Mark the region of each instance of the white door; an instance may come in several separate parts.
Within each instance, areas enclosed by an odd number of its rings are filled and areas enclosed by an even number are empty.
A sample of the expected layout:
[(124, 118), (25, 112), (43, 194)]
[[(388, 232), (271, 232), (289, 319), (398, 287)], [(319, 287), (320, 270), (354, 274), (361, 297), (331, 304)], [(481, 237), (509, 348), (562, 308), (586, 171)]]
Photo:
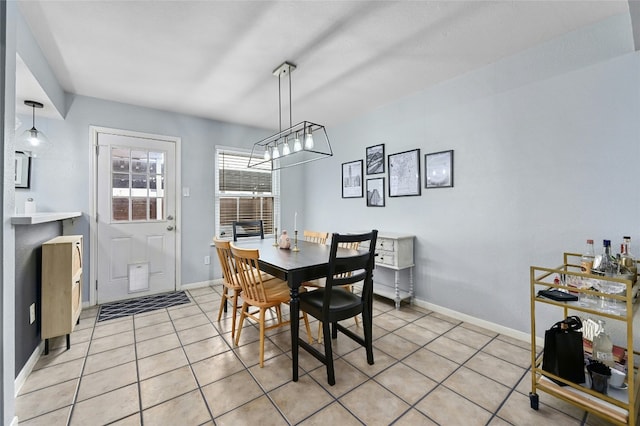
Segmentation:
[(176, 145), (173, 141), (118, 134), (97, 132), (98, 151), (97, 166), (97, 304), (176, 290), (176, 185), (175, 181)]

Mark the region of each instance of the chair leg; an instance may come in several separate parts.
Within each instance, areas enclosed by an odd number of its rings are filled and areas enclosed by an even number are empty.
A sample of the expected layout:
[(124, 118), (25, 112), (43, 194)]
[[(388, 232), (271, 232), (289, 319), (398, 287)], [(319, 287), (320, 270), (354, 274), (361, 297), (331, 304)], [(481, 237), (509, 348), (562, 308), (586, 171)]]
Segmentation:
[[(324, 338), (324, 342), (325, 362), (326, 366), (328, 383), (332, 386), (335, 385), (335, 377), (333, 360), (332, 347), (332, 343), (331, 339)], [(323, 333), (325, 337), (330, 334), (330, 322), (323, 322)]]
[(365, 306), (363, 310), (363, 327), (366, 353), (367, 357), (367, 361), (369, 365), (373, 365), (374, 361), (372, 343), (372, 313), (370, 307)]
[(228, 297), (227, 293), (228, 289), (226, 286), (223, 286), (223, 290), (221, 300), (218, 316), (217, 321), (219, 322), (221, 319), (222, 314), (223, 310), (226, 312), (226, 302)]
[(236, 290), (234, 290), (233, 302), (232, 315), (232, 339), (233, 339), (235, 335), (236, 323), (236, 319), (240, 291)]
[[(359, 322), (357, 314), (355, 317), (354, 315), (354, 319), (356, 327), (359, 325)], [(350, 292), (353, 293), (354, 291), (354, 287), (353, 285), (349, 285), (348, 287)]]
[(317, 339), (318, 343), (322, 343), (323, 341), (323, 333), (322, 328), (323, 330), (323, 325), (322, 321), (319, 321), (318, 324), (318, 335)]
[(331, 326), (331, 335), (332, 339), (337, 339), (337, 331), (338, 333), (337, 327), (337, 323), (332, 323)]
[(278, 323), (282, 324), (282, 318), (281, 305), (278, 305), (275, 307), (278, 321)]
[(238, 346), (238, 344), (242, 329), (247, 310), (248, 309), (248, 305), (245, 301), (242, 306), (241, 311), (238, 327), (237, 333), (235, 337), (235, 345)]
[(313, 343), (313, 338), (312, 336), (310, 327), (308, 317), (306, 312), (303, 312), (303, 318), (305, 325), (305, 326), (307, 333), (308, 339), (308, 343), (311, 344)]
[(260, 367), (262, 368), (264, 365), (264, 353), (265, 331), (265, 319), (266, 309), (264, 308), (260, 308), (260, 314), (259, 318), (260, 326)]

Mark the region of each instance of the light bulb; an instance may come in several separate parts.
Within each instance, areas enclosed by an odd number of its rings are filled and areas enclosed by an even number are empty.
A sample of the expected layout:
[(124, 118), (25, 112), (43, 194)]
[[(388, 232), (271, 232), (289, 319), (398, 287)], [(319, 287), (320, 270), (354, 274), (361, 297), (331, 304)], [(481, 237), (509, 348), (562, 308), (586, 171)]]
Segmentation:
[(305, 149), (309, 150), (313, 149), (314, 145), (313, 137), (310, 128), (309, 131), (305, 136), (305, 140), (304, 145)]
[(271, 159), (271, 157), (269, 151), (269, 147), (267, 147), (269, 146), (265, 147), (264, 158), (264, 160), (268, 160), (267, 161)]
[(290, 152), (290, 147), (287, 139), (285, 139), (285, 141), (283, 145), (283, 156), (289, 155), (291, 151)]
[(277, 145), (275, 146), (274, 146), (272, 154), (274, 160), (280, 157), (280, 153)]
[(32, 147), (38, 147), (41, 143), (41, 142), (38, 137), (38, 130), (35, 128), (31, 128), (26, 135), (26, 140), (28, 144)]
[(16, 142), (16, 146), (17, 150), (26, 152), (33, 157), (37, 157), (48, 151), (51, 145), (51, 144), (45, 134), (34, 127), (25, 130)]
[(294, 141), (294, 148), (293, 148), (295, 152), (301, 151), (302, 149), (301, 141), (300, 141), (298, 133), (296, 131), (296, 135)]

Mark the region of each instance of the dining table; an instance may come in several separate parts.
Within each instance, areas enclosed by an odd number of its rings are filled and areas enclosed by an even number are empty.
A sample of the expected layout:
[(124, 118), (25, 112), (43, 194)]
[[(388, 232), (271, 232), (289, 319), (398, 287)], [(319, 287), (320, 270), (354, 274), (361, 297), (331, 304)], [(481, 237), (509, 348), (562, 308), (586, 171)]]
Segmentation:
[[(285, 250), (274, 244), (275, 240), (271, 238), (259, 239), (242, 239), (231, 243), (236, 246), (247, 249), (259, 249), (259, 265), (261, 270), (287, 282), (290, 289), (291, 300), (289, 304), (290, 308), (292, 360), (292, 377), (294, 382), (298, 380), (298, 371), (294, 366), (298, 365), (298, 351), (294, 350), (297, 346), (299, 335), (299, 319), (300, 315), (299, 302), (299, 288), (305, 281), (326, 277), (329, 263), (330, 246), (306, 241), (298, 241), (296, 245), (298, 250), (294, 250), (295, 246)], [(347, 253), (355, 250), (339, 248), (339, 252), (343, 251)]]

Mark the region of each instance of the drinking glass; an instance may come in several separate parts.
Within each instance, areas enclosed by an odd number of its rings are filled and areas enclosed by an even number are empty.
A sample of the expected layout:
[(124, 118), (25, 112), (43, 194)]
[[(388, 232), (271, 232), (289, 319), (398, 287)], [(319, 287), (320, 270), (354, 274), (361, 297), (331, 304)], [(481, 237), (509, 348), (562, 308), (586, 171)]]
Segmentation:
[[(596, 280), (596, 288), (601, 292), (605, 294), (618, 294), (625, 290), (626, 290), (626, 284), (612, 281), (600, 280)], [(601, 298), (601, 308), (603, 312), (610, 313), (618, 315), (624, 312), (625, 308), (624, 307), (620, 307), (616, 300), (603, 296)]]
[[(593, 280), (589, 278), (585, 278), (577, 276), (571, 275), (567, 275), (567, 285), (579, 289), (591, 289), (594, 285)], [(595, 301), (591, 295), (579, 291), (578, 295), (579, 299), (578, 301), (578, 305), (585, 307), (594, 305), (596, 301)]]

